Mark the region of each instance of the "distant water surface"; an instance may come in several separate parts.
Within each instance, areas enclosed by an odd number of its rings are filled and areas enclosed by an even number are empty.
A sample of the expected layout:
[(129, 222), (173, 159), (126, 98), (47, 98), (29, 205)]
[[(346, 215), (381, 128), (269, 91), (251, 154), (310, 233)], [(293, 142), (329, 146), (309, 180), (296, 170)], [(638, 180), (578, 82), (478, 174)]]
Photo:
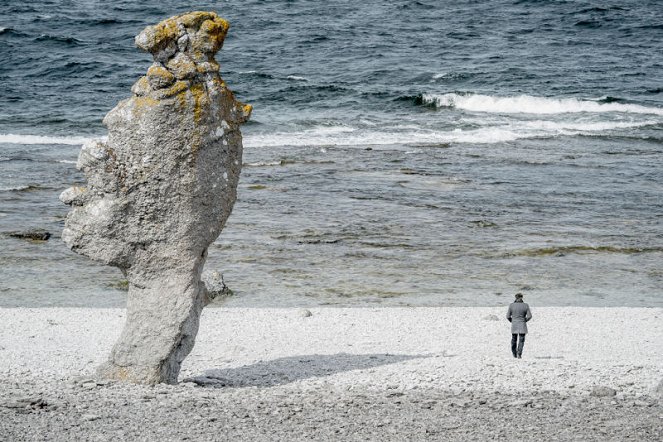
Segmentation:
[[(534, 305), (620, 306), (663, 306), (663, 3), (656, 1), (595, 2), (591, 1), (326, 1), (248, 1), (200, 2), (194, 8), (218, 11), (232, 26), (219, 58), (224, 78), (240, 100), (254, 105), (252, 121), (243, 128), (245, 152), (238, 202), (224, 232), (211, 247), (207, 268), (220, 270), (235, 294), (229, 306), (358, 305), (494, 305), (507, 303), (518, 290)], [(56, 199), (64, 187), (85, 182), (75, 163), (82, 141), (107, 133), (100, 120), (118, 101), (129, 96), (132, 83), (149, 68), (151, 57), (135, 48), (132, 38), (146, 26), (188, 9), (175, 1), (4, 1), (0, 21), (0, 301), (0, 306), (118, 306), (124, 303), (123, 278), (117, 269), (101, 266), (68, 251), (59, 238), (68, 208)], [(55, 234), (48, 242), (28, 242), (1, 233), (40, 227)]]

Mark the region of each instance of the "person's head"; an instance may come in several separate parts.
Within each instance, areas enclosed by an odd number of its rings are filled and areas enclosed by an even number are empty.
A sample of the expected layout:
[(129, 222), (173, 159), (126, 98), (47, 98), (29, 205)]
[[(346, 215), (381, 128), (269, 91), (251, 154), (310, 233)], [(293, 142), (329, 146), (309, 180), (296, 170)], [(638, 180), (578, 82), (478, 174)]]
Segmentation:
[(523, 299), (523, 294), (521, 293), (516, 293), (515, 296), (516, 301), (522, 301)]

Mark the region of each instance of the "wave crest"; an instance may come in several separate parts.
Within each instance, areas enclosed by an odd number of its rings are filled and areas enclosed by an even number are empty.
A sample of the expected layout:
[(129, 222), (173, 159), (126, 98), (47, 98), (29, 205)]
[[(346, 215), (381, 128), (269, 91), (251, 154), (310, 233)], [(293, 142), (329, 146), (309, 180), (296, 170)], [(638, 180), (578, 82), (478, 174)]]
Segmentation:
[(91, 137), (83, 137), (77, 136), (69, 137), (51, 136), (31, 135), (9, 134), (0, 134), (0, 143), (33, 145), (46, 144), (75, 145), (81, 145), (93, 138)]
[(508, 114), (519, 113), (540, 114), (591, 113), (606, 113), (610, 112), (658, 115), (663, 116), (663, 108), (649, 107), (640, 105), (619, 103), (615, 101), (601, 102), (571, 98), (549, 98), (524, 95), (509, 97), (504, 97), (476, 94), (446, 93), (448, 94), (421, 94), (421, 104), (438, 108), (454, 108), (474, 112)]
[(322, 126), (291, 132), (260, 133), (256, 134), (248, 133), (244, 135), (244, 146), (249, 148), (258, 147), (292, 146), (351, 146), (408, 145), (431, 146), (458, 143), (490, 144), (513, 141), (521, 139), (546, 138), (559, 136), (596, 135), (615, 130), (635, 128), (658, 124), (658, 121), (624, 122), (579, 122), (571, 121), (561, 122), (537, 120), (494, 125), (468, 130), (457, 129), (445, 130), (436, 130), (424, 129), (415, 125), (404, 125), (378, 129), (343, 126), (328, 127)]

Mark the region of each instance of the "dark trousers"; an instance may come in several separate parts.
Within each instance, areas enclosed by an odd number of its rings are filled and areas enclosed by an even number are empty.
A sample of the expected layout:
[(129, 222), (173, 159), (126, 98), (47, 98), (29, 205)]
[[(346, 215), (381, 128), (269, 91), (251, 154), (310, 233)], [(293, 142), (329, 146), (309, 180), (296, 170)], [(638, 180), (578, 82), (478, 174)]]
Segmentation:
[(511, 344), (511, 348), (514, 358), (522, 355), (526, 334), (512, 334)]

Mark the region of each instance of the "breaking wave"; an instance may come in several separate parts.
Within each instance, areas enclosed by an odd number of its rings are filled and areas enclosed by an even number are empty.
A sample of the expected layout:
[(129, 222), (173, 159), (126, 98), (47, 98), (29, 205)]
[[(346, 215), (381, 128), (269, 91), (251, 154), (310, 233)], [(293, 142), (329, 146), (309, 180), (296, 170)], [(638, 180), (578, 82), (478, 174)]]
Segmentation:
[(448, 94), (421, 94), (421, 104), (441, 108), (453, 108), (476, 112), (506, 114), (520, 113), (537, 114), (591, 113), (605, 113), (612, 112), (657, 115), (663, 116), (663, 108), (613, 102), (603, 102), (588, 100), (582, 100), (574, 98), (549, 98), (524, 95), (509, 97), (504, 97), (476, 94), (446, 93)]
[(535, 120), (515, 122), (499, 125), (494, 125), (468, 130), (457, 129), (443, 130), (433, 130), (409, 125), (393, 128), (397, 130), (378, 129), (344, 126), (332, 127), (324, 126), (298, 131), (254, 134), (246, 133), (244, 137), (244, 147), (307, 146), (365, 146), (388, 145), (436, 145), (452, 143), (492, 144), (530, 138), (548, 138), (557, 136), (596, 135), (615, 130), (633, 128), (659, 124), (659, 121), (624, 122), (584, 122)]
[(36, 145), (43, 144), (77, 145), (81, 145), (91, 139), (96, 137), (91, 137), (71, 136), (73, 137), (55, 136), (29, 135), (8, 134), (0, 134), (0, 143)]

